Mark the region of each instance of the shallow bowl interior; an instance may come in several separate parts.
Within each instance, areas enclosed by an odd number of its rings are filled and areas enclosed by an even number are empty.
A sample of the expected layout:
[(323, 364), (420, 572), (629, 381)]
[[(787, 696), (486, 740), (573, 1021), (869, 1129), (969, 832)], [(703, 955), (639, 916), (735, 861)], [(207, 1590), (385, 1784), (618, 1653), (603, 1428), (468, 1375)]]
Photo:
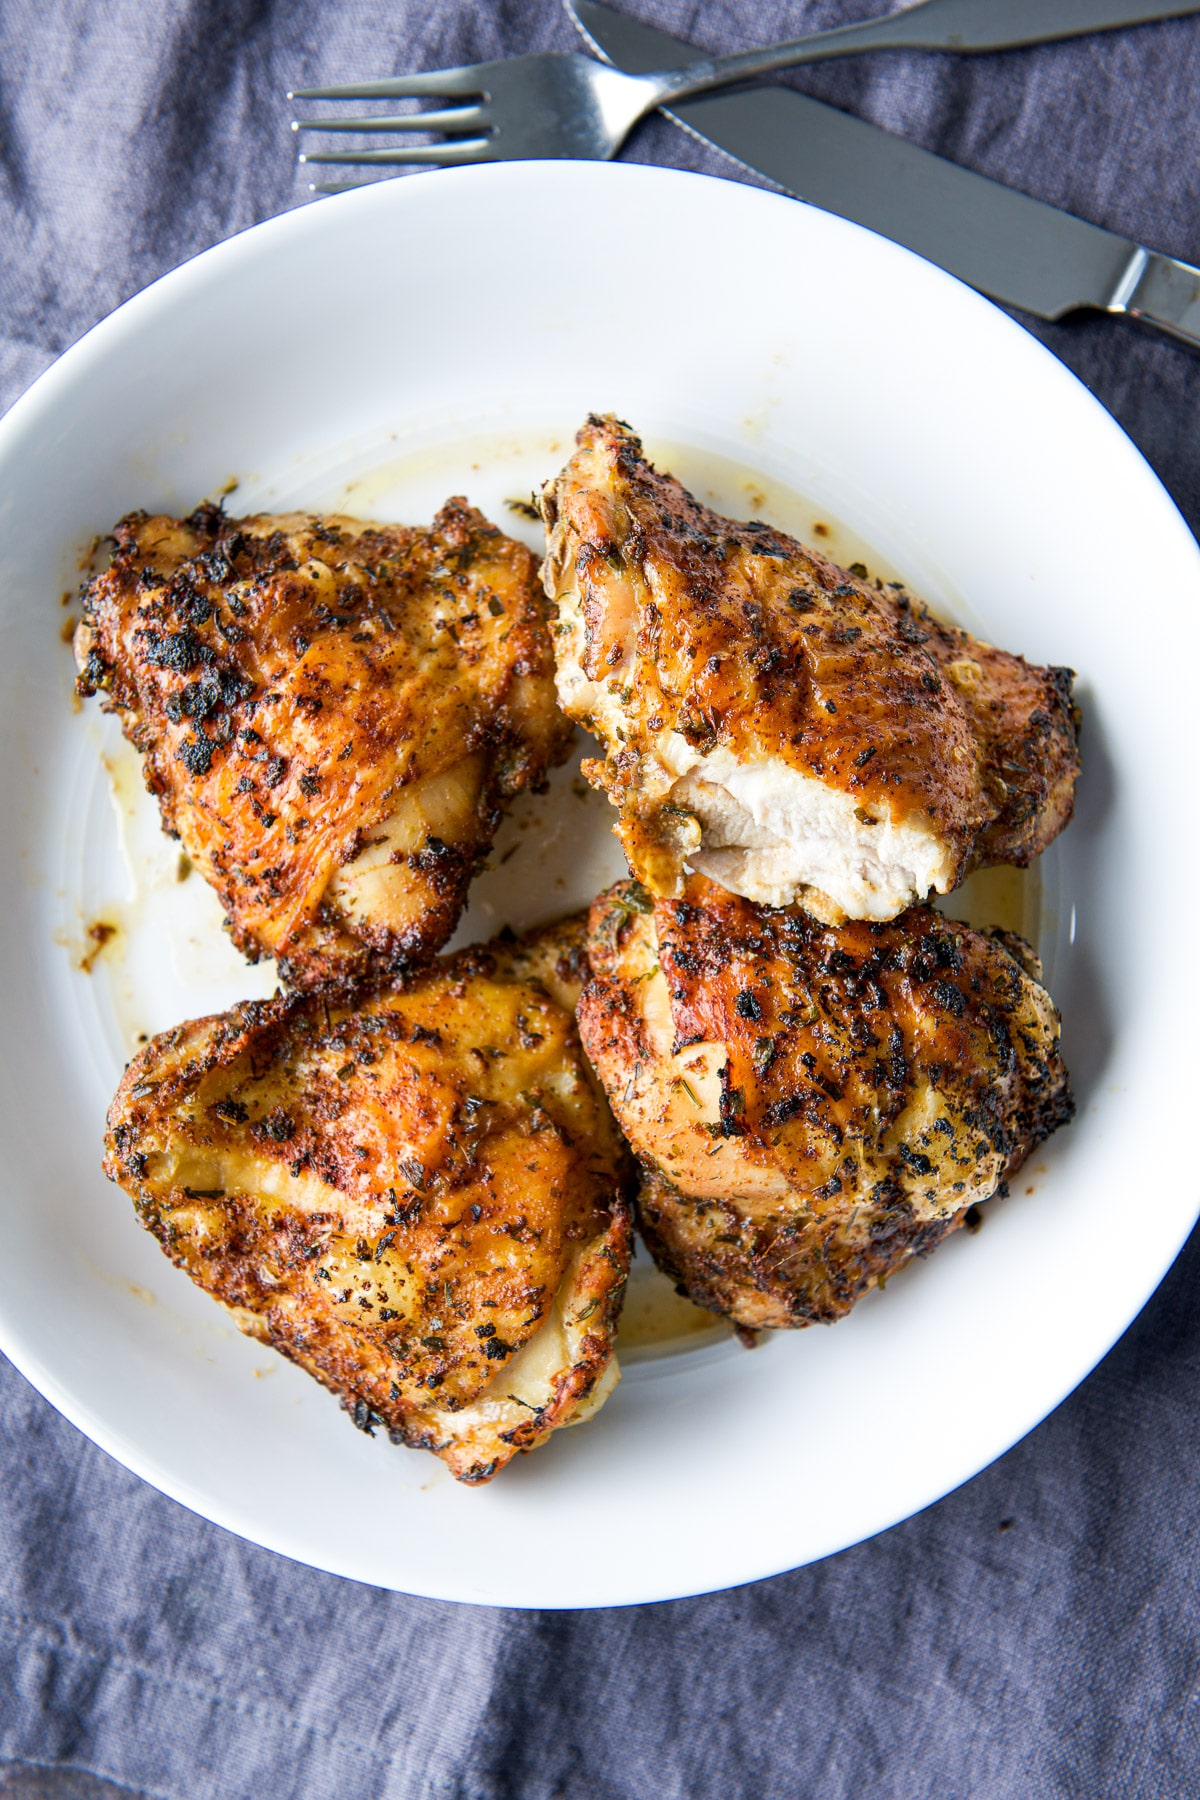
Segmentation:
[[(6, 1150), (0, 1186), (0, 1345), (60, 1410), (120, 1460), (195, 1510), (275, 1550), (358, 1579), (433, 1596), (515, 1605), (581, 1606), (651, 1600), (716, 1588), (793, 1567), (875, 1532), (943, 1494), (1014, 1443), (1076, 1384), (1135, 1314), (1172, 1260), (1197, 1212), (1178, 1141), (1192, 1096), (1175, 947), (1186, 940), (1186, 745), (1200, 598), (1197, 550), (1166, 495), (1113, 422), (1063, 368), (1005, 316), (930, 265), (836, 218), (739, 185), (628, 165), (493, 166), (388, 183), (275, 220), (206, 254), (135, 299), (69, 352), (0, 424), (0, 635), (5, 1032), (0, 1107)], [(109, 805), (100, 757), (120, 762), (116, 736), (70, 706), (71, 661), (60, 631), (90, 540), (133, 506), (186, 510), (236, 477), (238, 507), (347, 504), (420, 520), (455, 487), (492, 511), (555, 469), (588, 410), (617, 411), (688, 470), (723, 469), (712, 490), (789, 494), (961, 622), (1032, 659), (1079, 670), (1086, 764), (1077, 820), (1044, 861), (1036, 926), (1080, 1102), (1079, 1120), (1040, 1152), (974, 1238), (960, 1238), (865, 1302), (838, 1328), (778, 1335), (750, 1354), (719, 1338), (636, 1363), (605, 1412), (476, 1492), (458, 1489), (435, 1461), (360, 1437), (316, 1385), (237, 1333), (162, 1257), (98, 1167), (103, 1115), (132, 1035), (262, 989), (218, 947), (206, 902), (160, 892), (124, 962), (79, 969), (88, 924), (119, 899), (141, 848)], [(593, 891), (618, 868), (601, 808), (530, 815), (509, 878), (476, 904), (474, 930), (506, 913), (519, 925)], [(1172, 652), (1148, 666), (1138, 602)]]

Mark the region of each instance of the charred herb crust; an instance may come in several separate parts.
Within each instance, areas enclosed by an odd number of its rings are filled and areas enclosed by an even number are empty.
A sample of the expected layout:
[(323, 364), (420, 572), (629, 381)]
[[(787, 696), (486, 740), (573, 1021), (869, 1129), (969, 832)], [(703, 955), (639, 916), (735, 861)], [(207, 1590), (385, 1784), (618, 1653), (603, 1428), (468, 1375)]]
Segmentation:
[[(129, 1066), (109, 1113), (105, 1169), (132, 1197), (140, 1219), (174, 1263), (234, 1311), (241, 1327), (298, 1363), (336, 1394), (357, 1425), (442, 1454), (462, 1480), (477, 1482), (569, 1418), (608, 1366), (631, 1250), (628, 1157), (584, 1062), (572, 1019), (545, 984), (568, 980), (576, 930), (545, 933), (546, 941), (481, 946), (396, 983), (337, 1001), (310, 995), (279, 996), (161, 1034)], [(573, 1334), (569, 1354), (535, 1404), (504, 1403), (503, 1374), (558, 1306)], [(500, 1377), (499, 1402), (480, 1420), (472, 1411)]]
[[(655, 902), (653, 955), (669, 1000), (675, 1057), (695, 1046), (721, 1046), (719, 1105), (656, 1150), (655, 1091), (644, 1084), (662, 1054), (644, 1014), (644, 987), (624, 974), (624, 955), (649, 922), (626, 907), (620, 885), (592, 908), (593, 978), (580, 1000), (581, 1035), (642, 1162), (639, 1220), (655, 1258), (694, 1300), (751, 1326), (795, 1325), (841, 1317), (862, 1292), (960, 1226), (969, 1207), (1002, 1187), (1008, 1174), (1075, 1110), (1059, 1051), (1057, 1014), (1035, 978), (1032, 951), (1007, 934), (982, 934), (922, 907), (886, 924), (821, 925), (800, 909), (765, 909), (694, 876), (681, 899)], [(729, 1191), (689, 1191), (689, 1180), (730, 1139), (752, 1184), (739, 1198), (733, 1166), (726, 1163)]]
[[(204, 505), (184, 521), (131, 513), (114, 528), (111, 566), (87, 585), (76, 645), (81, 695), (99, 693), (140, 752), (168, 834), (182, 837), (189, 856), (221, 898), (235, 944), (249, 958), (276, 955), (286, 982), (300, 987), (403, 968), (435, 951), (453, 931), (469, 880), (490, 843), (506, 798), (539, 781), (566, 752), (569, 730), (555, 712), (552, 656), (534, 557), (459, 500), (451, 500), (428, 531), (307, 517), (228, 519), (218, 506)], [(333, 876), (367, 847), (407, 787), (478, 752), (485, 772), (467, 839), (452, 846), (431, 835), (407, 854), (406, 881), (420, 900), (411, 925), (392, 930), (331, 913), (324, 900)]]
[(982, 862), (1028, 863), (1067, 824), (1079, 767), (1071, 670), (1033, 666), (939, 622), (899, 585), (871, 581), (860, 564), (850, 571), (762, 522), (727, 519), (697, 502), (675, 478), (652, 468), (629, 425), (593, 415), (578, 436), (579, 453), (543, 498), (550, 545), (543, 578), (561, 616), (555, 632), (572, 634), (577, 613), (581, 640), (571, 652), (590, 688), (609, 697), (579, 720), (604, 738), (607, 756), (584, 770), (621, 811), (620, 834), (634, 873), (661, 896), (678, 892), (689, 849), (697, 847), (699, 822), (676, 804), (659, 753), (674, 732), (703, 757), (722, 748), (744, 763), (771, 759), (856, 799), (863, 821), (926, 821), (953, 853), (954, 885)]

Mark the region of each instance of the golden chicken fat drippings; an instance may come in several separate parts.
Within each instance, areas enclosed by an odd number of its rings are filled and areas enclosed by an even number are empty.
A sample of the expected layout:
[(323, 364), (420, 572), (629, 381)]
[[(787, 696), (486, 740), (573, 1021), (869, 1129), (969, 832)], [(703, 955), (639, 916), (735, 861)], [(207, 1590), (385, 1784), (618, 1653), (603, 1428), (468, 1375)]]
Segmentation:
[(112, 566), (88, 585), (76, 645), (80, 693), (100, 692), (143, 757), (146, 784), (159, 800), (164, 825), (220, 896), (235, 944), (249, 957), (275, 956), (286, 982), (306, 988), (418, 961), (445, 944), (458, 920), (471, 874), (491, 843), (505, 799), (539, 782), (567, 752), (570, 729), (557, 710), (544, 601), (531, 552), (458, 499), (449, 501), (428, 530), (299, 515), (230, 518), (211, 505), (183, 520), (134, 512), (115, 527)]
[(891, 922), (823, 927), (802, 909), (766, 909), (694, 875), (677, 899), (653, 901), (636, 883), (620, 883), (592, 906), (589, 957), (595, 973), (577, 1007), (582, 1041), (643, 1169), (639, 1220), (654, 1257), (694, 1300), (748, 1327), (797, 1326), (844, 1315), (863, 1292), (962, 1223), (968, 1207), (989, 1197), (1032, 1149), (1073, 1114), (1055, 1010), (1028, 947), (1011, 935), (984, 935), (922, 906)]
[(173, 1262), (232, 1309), (241, 1328), (285, 1354), (332, 1390), (364, 1430), (382, 1424), (396, 1441), (436, 1452), (465, 1483), (483, 1483), (516, 1454), (596, 1409), (616, 1382), (613, 1341), (631, 1253), (627, 1153), (583, 1056), (571, 1012), (583, 976), (582, 925), (576, 922), (520, 944), (499, 942), (446, 959), (393, 990), (348, 1007), (298, 995), (244, 1005), (157, 1036), (130, 1064), (109, 1111), (105, 1166)]
[(542, 574), (554, 607), (559, 697), (565, 712), (602, 738), (607, 757), (584, 768), (620, 811), (617, 829), (635, 875), (659, 896), (682, 893), (685, 863), (763, 905), (801, 904), (824, 922), (891, 918), (932, 890), (947, 893), (982, 863), (1029, 863), (1069, 820), (1078, 765), (1069, 669), (1039, 668), (939, 623), (898, 588), (879, 589), (763, 523), (731, 521), (701, 506), (674, 478), (651, 467), (634, 432), (614, 419), (593, 417), (579, 434), (576, 453), (542, 497), (550, 548)]

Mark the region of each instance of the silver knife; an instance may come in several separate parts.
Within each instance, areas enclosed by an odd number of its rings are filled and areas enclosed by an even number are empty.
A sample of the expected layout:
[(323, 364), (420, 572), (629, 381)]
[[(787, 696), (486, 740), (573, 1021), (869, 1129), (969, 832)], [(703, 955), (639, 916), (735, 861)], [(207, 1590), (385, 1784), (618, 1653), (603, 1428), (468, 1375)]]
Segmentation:
[[(693, 134), (805, 201), (858, 223), (913, 250), (996, 300), (1053, 321), (1081, 308), (1134, 317), (1200, 349), (1200, 268), (1159, 253), (944, 159), (867, 122), (785, 87), (769, 86), (688, 101), (666, 113)], [(590, 0), (563, 0), (586, 39), (603, 57), (625, 71), (641, 73), (704, 59), (705, 52)]]

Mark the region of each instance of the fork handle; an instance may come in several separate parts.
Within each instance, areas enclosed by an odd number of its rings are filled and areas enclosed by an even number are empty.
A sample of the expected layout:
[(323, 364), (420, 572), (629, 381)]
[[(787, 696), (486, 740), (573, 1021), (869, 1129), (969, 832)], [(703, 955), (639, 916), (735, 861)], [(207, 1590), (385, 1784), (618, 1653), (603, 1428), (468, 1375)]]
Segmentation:
[(652, 79), (662, 88), (652, 104), (665, 105), (714, 88), (796, 66), (885, 49), (916, 49), (969, 54), (1014, 48), (1200, 13), (1200, 0), (1086, 0), (919, 0), (898, 12), (773, 46), (691, 63), (686, 69), (666, 72)]

